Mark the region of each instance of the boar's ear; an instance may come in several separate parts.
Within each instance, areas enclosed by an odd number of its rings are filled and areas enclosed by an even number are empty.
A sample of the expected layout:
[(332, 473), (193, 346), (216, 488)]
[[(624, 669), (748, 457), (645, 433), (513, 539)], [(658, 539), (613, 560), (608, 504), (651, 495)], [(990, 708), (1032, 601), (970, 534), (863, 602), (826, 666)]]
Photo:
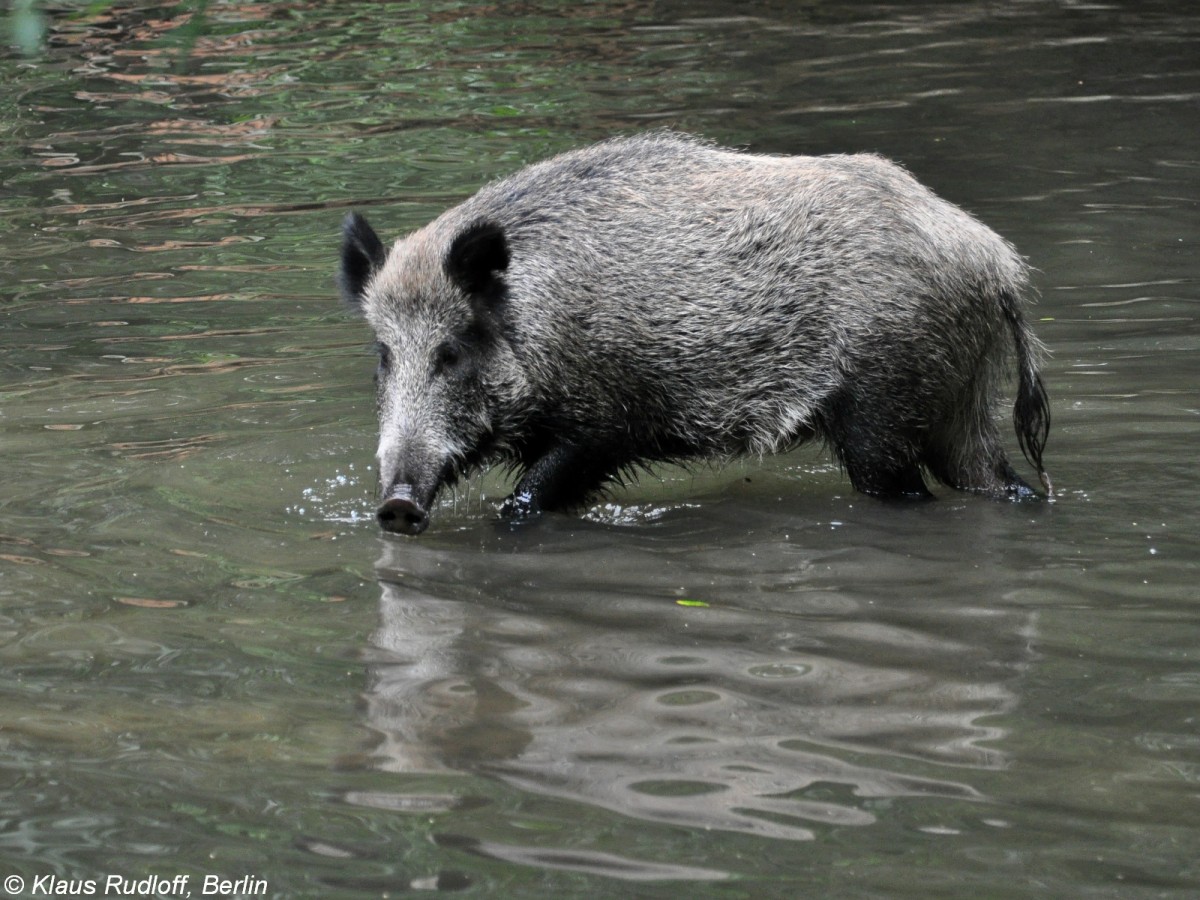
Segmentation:
[(360, 306), (366, 286), (371, 277), (386, 261), (386, 251), (381, 241), (367, 221), (361, 215), (353, 212), (347, 215), (343, 223), (343, 240), (341, 254), (341, 267), (337, 281), (343, 300), (352, 306)]
[(507, 271), (510, 257), (507, 240), (501, 226), (493, 222), (480, 220), (467, 227), (456, 236), (447, 252), (444, 265), (447, 275), (467, 294), (482, 295), (489, 294), (501, 285), (500, 273)]

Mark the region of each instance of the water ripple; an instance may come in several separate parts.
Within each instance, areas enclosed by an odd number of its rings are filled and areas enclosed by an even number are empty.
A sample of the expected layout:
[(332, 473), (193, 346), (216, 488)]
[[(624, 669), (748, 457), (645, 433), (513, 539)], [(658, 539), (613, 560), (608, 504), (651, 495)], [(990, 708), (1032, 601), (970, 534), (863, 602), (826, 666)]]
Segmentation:
[[(873, 822), (872, 802), (902, 796), (979, 797), (965, 772), (1004, 767), (1003, 728), (985, 721), (1015, 706), (1011, 680), (1021, 665), (1024, 626), (1020, 612), (979, 615), (973, 607), (940, 609), (936, 631), (925, 621), (872, 621), (855, 614), (830, 617), (820, 600), (807, 614), (803, 592), (789, 610), (750, 609), (732, 600), (692, 607), (674, 603), (682, 572), (611, 530), (609, 543), (579, 554), (540, 529), (537, 552), (488, 553), (391, 543), (382, 561), (381, 623), (368, 658), (374, 661), (368, 720), (380, 733), (379, 764), (392, 771), (479, 771), (493, 773), (525, 789), (587, 802), (637, 818), (790, 839), (808, 839), (823, 825), (864, 825)], [(753, 572), (727, 559), (719, 564), (731, 580), (754, 581), (773, 561), (760, 543)], [(462, 584), (462, 599), (445, 599), (452, 584)], [(592, 569), (604, 569), (603, 585), (586, 578)]]

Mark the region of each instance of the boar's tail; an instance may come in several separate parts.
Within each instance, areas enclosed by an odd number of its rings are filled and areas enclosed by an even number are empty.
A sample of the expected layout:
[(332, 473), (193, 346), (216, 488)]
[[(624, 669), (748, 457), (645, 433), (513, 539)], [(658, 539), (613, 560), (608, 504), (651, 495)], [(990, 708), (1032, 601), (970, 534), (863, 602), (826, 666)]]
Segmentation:
[(1041, 344), (1024, 323), (1018, 296), (1005, 292), (1004, 308), (1014, 339), (1018, 370), (1018, 389), (1014, 406), (1013, 419), (1019, 445), (1025, 457), (1038, 472), (1040, 482), (1048, 496), (1053, 496), (1053, 487), (1043, 462), (1043, 453), (1049, 432), (1051, 418), (1047, 393), (1038, 369)]

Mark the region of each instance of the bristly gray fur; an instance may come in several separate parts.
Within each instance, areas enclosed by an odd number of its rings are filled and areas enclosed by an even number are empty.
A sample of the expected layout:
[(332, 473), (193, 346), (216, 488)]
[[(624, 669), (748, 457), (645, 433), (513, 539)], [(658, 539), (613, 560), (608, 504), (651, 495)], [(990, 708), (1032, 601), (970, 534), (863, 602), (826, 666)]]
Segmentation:
[[(380, 472), (385, 492), (395, 483), (417, 484), (426, 504), (447, 477), (495, 459), (515, 460), (523, 476), (506, 508), (519, 512), (576, 505), (621, 470), (658, 460), (769, 454), (816, 437), (830, 444), (857, 489), (884, 496), (926, 495), (922, 471), (955, 488), (1008, 498), (1032, 493), (1009, 465), (993, 416), (1012, 357), (1019, 382), (1014, 417), (1020, 447), (1049, 489), (1042, 458), (1050, 417), (1038, 369), (1042, 348), (1023, 318), (1020, 299), (1028, 294), (1027, 266), (1011, 245), (967, 213), (936, 196), (895, 164), (872, 154), (786, 157), (734, 153), (682, 135), (660, 132), (608, 141), (533, 165), (490, 185), (391, 248), (382, 264), (357, 247), (373, 248), (365, 220), (348, 221), (342, 283), (350, 286), (391, 362), (380, 378)], [(458, 369), (438, 368), (449, 345)]]

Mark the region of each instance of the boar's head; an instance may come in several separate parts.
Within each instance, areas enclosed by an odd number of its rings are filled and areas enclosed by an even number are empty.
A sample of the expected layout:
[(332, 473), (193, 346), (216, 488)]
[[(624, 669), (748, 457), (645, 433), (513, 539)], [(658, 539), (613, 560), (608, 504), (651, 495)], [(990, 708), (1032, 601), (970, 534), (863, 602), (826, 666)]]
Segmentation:
[(509, 247), (503, 230), (493, 222), (479, 221), (456, 228), (432, 225), (401, 240), (389, 252), (364, 218), (353, 212), (344, 221), (339, 286), (344, 299), (363, 314), (374, 331), (379, 355), (376, 382), (379, 425), (378, 468), (381, 502), (376, 517), (385, 531), (415, 536), (426, 528), (438, 490), (495, 456), (503, 440), (503, 421), (522, 380), (504, 325)]

